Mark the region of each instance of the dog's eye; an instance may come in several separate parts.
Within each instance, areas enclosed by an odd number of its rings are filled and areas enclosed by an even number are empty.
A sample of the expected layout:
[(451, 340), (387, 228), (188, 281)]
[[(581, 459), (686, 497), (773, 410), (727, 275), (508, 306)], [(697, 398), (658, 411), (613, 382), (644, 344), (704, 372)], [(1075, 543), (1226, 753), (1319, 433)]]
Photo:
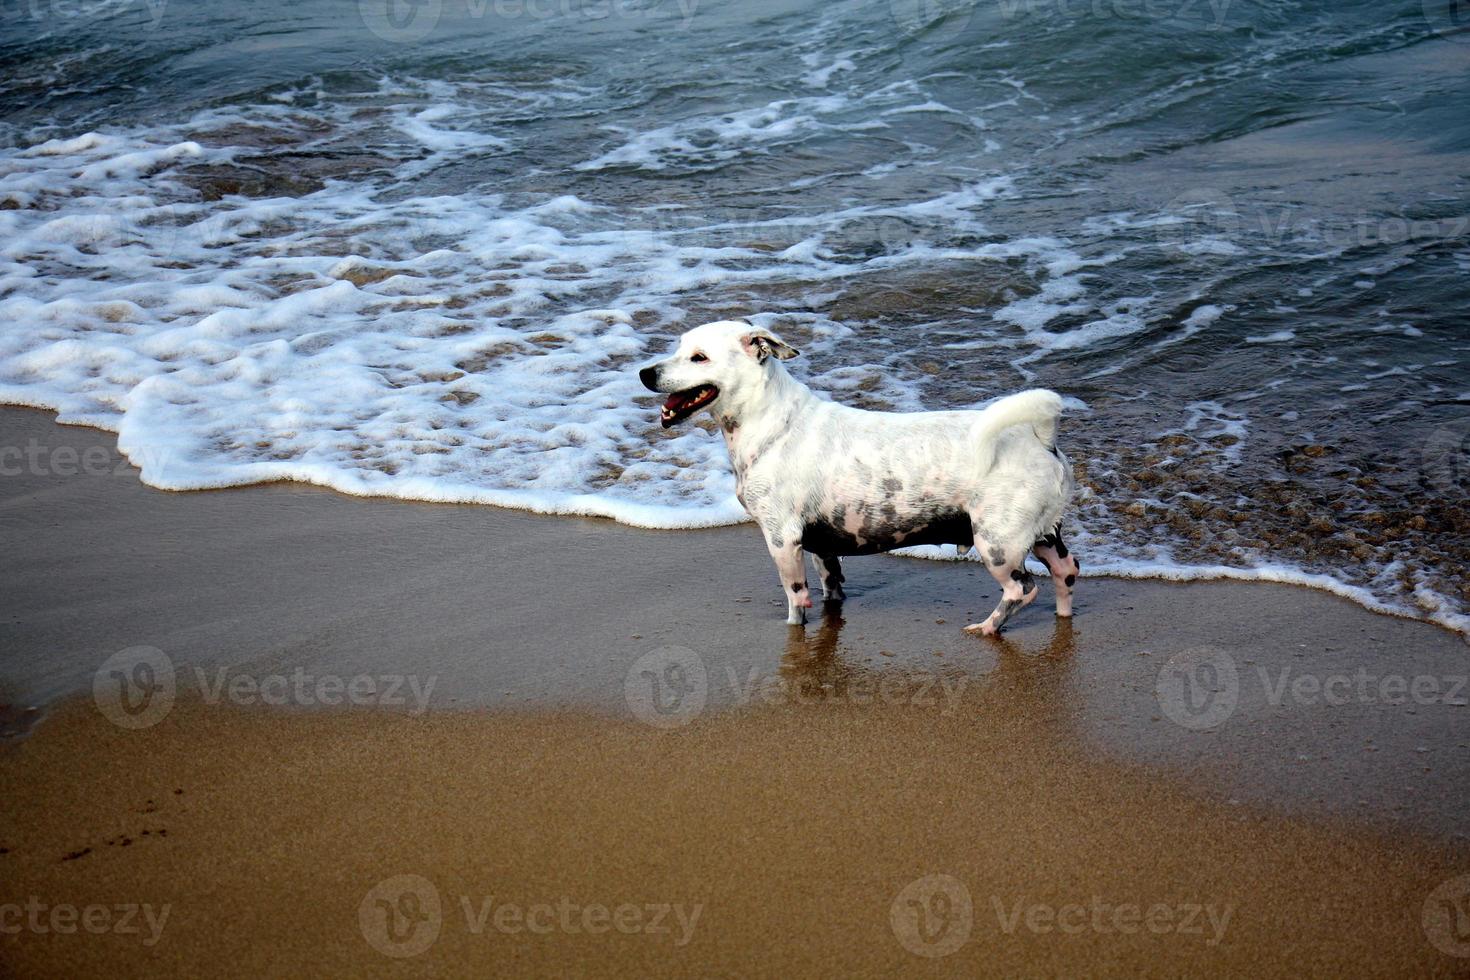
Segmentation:
[(707, 356), (702, 353), (696, 353), (691, 356), (690, 360), (695, 363), (701, 363), (708, 360)]

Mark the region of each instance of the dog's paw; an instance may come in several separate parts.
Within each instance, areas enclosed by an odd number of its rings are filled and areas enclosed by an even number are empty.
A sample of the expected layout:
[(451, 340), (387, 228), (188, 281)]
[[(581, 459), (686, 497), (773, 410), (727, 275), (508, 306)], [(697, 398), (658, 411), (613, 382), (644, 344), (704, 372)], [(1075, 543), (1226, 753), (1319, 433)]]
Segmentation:
[(971, 624), (963, 628), (964, 632), (974, 635), (990, 637), (996, 636), (999, 631), (988, 622)]

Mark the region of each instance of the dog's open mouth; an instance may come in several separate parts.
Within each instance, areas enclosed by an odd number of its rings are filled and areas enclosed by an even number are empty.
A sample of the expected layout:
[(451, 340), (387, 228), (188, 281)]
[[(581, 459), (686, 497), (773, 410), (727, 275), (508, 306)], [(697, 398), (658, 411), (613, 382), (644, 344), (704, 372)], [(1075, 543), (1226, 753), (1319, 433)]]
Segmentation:
[(718, 396), (718, 389), (712, 385), (700, 385), (695, 387), (676, 392), (670, 395), (662, 407), (661, 416), (662, 427), (667, 428), (687, 418), (692, 414), (712, 401)]

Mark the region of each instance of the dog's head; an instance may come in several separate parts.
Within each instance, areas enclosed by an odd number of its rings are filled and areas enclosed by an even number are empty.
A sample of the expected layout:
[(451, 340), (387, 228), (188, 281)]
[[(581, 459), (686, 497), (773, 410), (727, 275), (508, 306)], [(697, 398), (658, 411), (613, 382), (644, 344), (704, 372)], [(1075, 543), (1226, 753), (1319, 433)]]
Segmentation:
[(758, 387), (773, 368), (773, 362), (797, 357), (798, 351), (786, 344), (771, 331), (740, 321), (719, 321), (694, 328), (681, 336), (674, 352), (668, 357), (640, 370), (639, 378), (649, 390), (670, 394), (661, 411), (662, 426), (667, 428), (689, 417), (701, 409), (714, 407), (719, 402), (738, 402), (741, 392)]

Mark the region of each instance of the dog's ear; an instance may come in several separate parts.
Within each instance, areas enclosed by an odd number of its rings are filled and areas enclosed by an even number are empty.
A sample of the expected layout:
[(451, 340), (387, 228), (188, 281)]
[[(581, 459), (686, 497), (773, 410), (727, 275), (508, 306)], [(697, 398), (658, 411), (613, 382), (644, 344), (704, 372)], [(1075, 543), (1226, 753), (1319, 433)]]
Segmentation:
[(766, 330), (755, 330), (741, 337), (741, 344), (746, 353), (756, 358), (762, 364), (768, 357), (773, 355), (782, 361), (798, 356), (799, 351), (782, 341), (771, 332)]

